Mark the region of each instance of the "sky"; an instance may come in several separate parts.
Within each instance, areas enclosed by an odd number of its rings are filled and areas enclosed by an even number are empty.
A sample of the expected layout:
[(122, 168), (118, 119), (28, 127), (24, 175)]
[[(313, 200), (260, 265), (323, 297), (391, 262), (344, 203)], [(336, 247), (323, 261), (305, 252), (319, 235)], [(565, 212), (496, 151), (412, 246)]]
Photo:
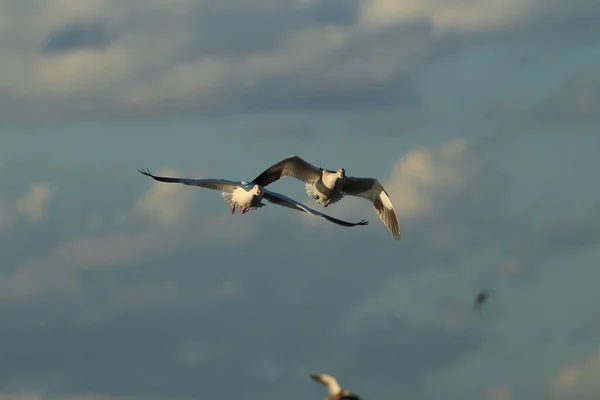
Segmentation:
[[(600, 3), (595, 0), (235, 0), (226, 2), (175, 0), (0, 0), (0, 393), (0, 400), (250, 399), (323, 399), (327, 392), (307, 375), (327, 372), (364, 399), (587, 400), (600, 398), (600, 188), (597, 175), (600, 170)], [(242, 215), (232, 215), (218, 192), (156, 182), (136, 172), (139, 167), (167, 176), (251, 180), (271, 164), (295, 154), (318, 166), (380, 181), (391, 196), (404, 237), (396, 242), (367, 200), (349, 197), (325, 209), (308, 197), (301, 182), (285, 178), (268, 187), (348, 222), (369, 219), (368, 226), (347, 228), (273, 205)], [(473, 308), (475, 293), (488, 287), (493, 293), (478, 315)]]

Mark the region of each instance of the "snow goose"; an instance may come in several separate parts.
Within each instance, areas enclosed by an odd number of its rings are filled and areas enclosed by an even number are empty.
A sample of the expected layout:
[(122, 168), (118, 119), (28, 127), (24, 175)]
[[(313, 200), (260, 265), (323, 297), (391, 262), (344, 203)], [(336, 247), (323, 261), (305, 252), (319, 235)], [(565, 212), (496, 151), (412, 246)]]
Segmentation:
[(310, 215), (319, 217), (336, 224), (347, 227), (351, 227), (359, 225), (367, 225), (369, 221), (363, 220), (357, 223), (352, 223), (340, 220), (321, 213), (306, 206), (292, 199), (278, 193), (270, 191), (258, 185), (246, 183), (245, 181), (237, 182), (221, 179), (196, 179), (178, 178), (154, 176), (147, 170), (137, 170), (142, 174), (153, 178), (158, 181), (172, 183), (180, 183), (186, 185), (202, 187), (220, 191), (222, 191), (222, 196), (231, 207), (231, 213), (234, 214), (237, 207), (243, 215), (249, 211), (265, 206), (261, 201), (264, 199), (270, 202), (281, 206), (300, 211), (305, 212)]
[(314, 380), (324, 385), (330, 393), (330, 397), (325, 398), (325, 400), (361, 400), (359, 397), (348, 390), (342, 389), (337, 381), (333, 376), (326, 374), (311, 374), (310, 377)]
[(346, 195), (361, 197), (370, 200), (373, 204), (378, 215), (384, 224), (391, 232), (395, 239), (399, 240), (401, 236), (398, 220), (392, 203), (387, 193), (379, 181), (373, 178), (359, 178), (346, 176), (344, 168), (334, 171), (318, 168), (297, 156), (293, 156), (277, 163), (268, 168), (251, 182), (264, 187), (283, 177), (291, 177), (305, 182), (305, 187), (309, 196), (325, 207), (339, 201)]

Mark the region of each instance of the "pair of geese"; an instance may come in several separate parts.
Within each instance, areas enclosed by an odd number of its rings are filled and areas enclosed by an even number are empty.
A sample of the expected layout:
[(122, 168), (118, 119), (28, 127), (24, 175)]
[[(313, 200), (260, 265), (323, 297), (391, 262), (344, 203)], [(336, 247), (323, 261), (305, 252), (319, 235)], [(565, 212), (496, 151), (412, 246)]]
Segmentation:
[(275, 204), (307, 213), (324, 219), (342, 226), (349, 227), (369, 224), (366, 220), (355, 223), (340, 220), (312, 209), (303, 204), (281, 194), (265, 189), (266, 186), (284, 177), (291, 177), (304, 182), (306, 191), (309, 196), (325, 207), (339, 201), (346, 195), (361, 197), (371, 201), (378, 215), (385, 226), (389, 229), (396, 240), (402, 238), (397, 217), (392, 203), (387, 193), (381, 184), (375, 178), (359, 178), (347, 176), (343, 168), (334, 171), (316, 167), (296, 155), (276, 163), (258, 175), (251, 183), (244, 181), (238, 182), (221, 179), (198, 179), (178, 178), (154, 176), (147, 170), (138, 170), (143, 174), (161, 182), (176, 183), (207, 188), (222, 191), (222, 196), (231, 207), (232, 215), (238, 207), (242, 214), (264, 206), (263, 199)]

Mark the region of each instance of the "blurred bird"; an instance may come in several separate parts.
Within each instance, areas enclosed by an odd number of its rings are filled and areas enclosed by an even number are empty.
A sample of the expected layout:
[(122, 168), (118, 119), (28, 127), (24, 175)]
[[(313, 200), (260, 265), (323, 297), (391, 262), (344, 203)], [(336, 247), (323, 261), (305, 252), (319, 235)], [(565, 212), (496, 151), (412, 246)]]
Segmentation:
[(483, 303), (488, 299), (491, 294), (491, 290), (483, 290), (478, 293), (477, 294), (475, 298), (475, 310), (480, 313)]
[(326, 374), (311, 374), (310, 377), (314, 380), (324, 385), (329, 390), (330, 396), (325, 398), (325, 400), (361, 400), (360, 397), (345, 389), (341, 389), (338, 382), (333, 376)]

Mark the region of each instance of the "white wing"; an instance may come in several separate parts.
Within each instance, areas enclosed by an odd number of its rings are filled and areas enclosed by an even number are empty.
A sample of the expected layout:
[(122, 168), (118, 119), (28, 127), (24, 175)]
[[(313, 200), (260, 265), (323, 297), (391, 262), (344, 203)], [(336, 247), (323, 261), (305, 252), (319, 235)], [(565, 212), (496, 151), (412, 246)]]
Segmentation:
[(398, 241), (401, 237), (401, 233), (398, 221), (392, 202), (384, 188), (376, 179), (370, 178), (360, 178), (348, 177), (346, 180), (342, 190), (346, 195), (361, 197), (370, 200), (373, 204), (378, 215), (384, 224)]
[(311, 374), (310, 376), (313, 380), (317, 381), (326, 386), (329, 392), (332, 396), (337, 395), (341, 390), (340, 386), (336, 379), (332, 376), (327, 374)]
[(202, 187), (220, 191), (232, 191), (239, 187), (249, 190), (249, 185), (242, 182), (238, 182), (221, 179), (195, 179), (181, 178), (161, 177), (152, 175), (148, 170), (137, 170), (144, 175), (149, 176), (158, 181), (170, 183), (180, 183), (186, 185)]

